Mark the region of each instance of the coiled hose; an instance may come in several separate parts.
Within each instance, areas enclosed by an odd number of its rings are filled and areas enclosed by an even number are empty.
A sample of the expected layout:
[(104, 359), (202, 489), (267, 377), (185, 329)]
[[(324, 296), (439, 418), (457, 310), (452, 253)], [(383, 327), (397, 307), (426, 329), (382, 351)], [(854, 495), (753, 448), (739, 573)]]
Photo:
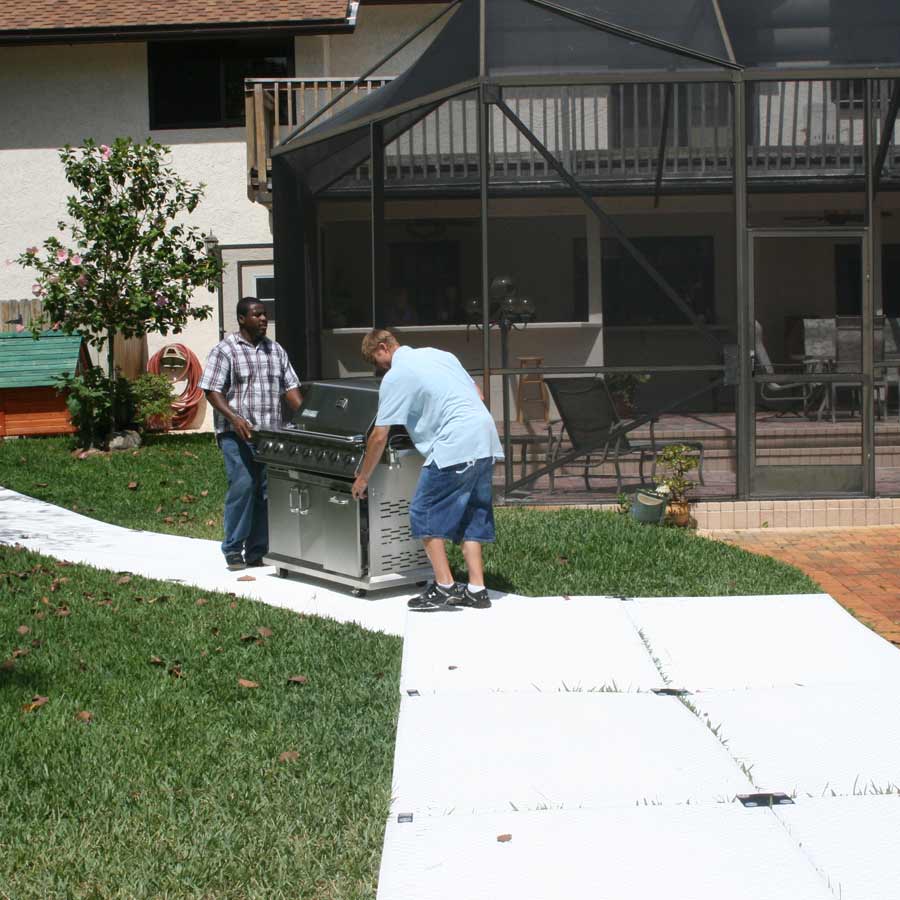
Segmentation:
[(173, 414), (171, 427), (176, 430), (187, 429), (196, 417), (199, 406), (204, 397), (204, 391), (198, 387), (202, 372), (202, 368), (199, 359), (189, 348), (182, 344), (177, 343), (166, 345), (148, 360), (147, 371), (154, 374), (160, 374), (162, 360), (167, 354), (170, 358), (176, 354), (187, 362), (181, 370), (167, 369), (165, 373), (173, 382), (186, 381), (181, 394), (171, 404)]

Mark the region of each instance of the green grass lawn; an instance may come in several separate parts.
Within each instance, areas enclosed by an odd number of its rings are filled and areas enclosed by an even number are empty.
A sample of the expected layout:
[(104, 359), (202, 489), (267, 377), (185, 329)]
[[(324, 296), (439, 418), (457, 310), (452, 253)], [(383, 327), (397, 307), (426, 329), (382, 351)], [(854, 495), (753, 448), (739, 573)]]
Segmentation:
[[(627, 517), (581, 509), (544, 511), (516, 509), (498, 509), (498, 543), (486, 551), (487, 578), (489, 586), (526, 594), (704, 595), (802, 592), (818, 589), (812, 581), (793, 567), (697, 536), (688, 530), (638, 525)], [(222, 458), (211, 435), (173, 435), (150, 436), (141, 450), (75, 460), (71, 454), (71, 440), (64, 438), (0, 441), (0, 484), (102, 520), (135, 528), (220, 540), (225, 481)], [(455, 562), (461, 568), (461, 557), (456, 553)]]
[(172, 435), (149, 435), (141, 449), (94, 456), (79, 461), (71, 456), (73, 441), (66, 437), (23, 439), (0, 441), (0, 485), (107, 522), (148, 530), (221, 540), (223, 507), (226, 483), (222, 457), (211, 434)]
[[(400, 659), (400, 639), (247, 601), (135, 577), (123, 585), (116, 574), (81, 566), (64, 566), (29, 552), (0, 547), (0, 897), (16, 898), (372, 898), (389, 803)], [(24, 709), (38, 696), (49, 700), (31, 712)], [(287, 682), (296, 675), (306, 676), (305, 685)], [(259, 686), (241, 688), (239, 678)]]
[[(398, 703), (400, 640), (236, 598), (54, 561), (0, 545), (0, 898), (317, 898), (373, 898), (390, 791), (393, 741)], [(497, 543), (486, 552), (487, 580), (491, 587), (532, 595), (586, 594), (669, 595), (805, 592), (817, 587), (795, 568), (679, 529), (644, 526), (620, 515), (587, 510), (499, 509)], [(0, 484), (109, 522), (219, 540), (224, 487), (222, 461), (210, 435), (152, 437), (140, 451), (73, 460), (68, 439), (0, 441)], [(306, 676), (304, 685), (287, 682), (294, 675)]]

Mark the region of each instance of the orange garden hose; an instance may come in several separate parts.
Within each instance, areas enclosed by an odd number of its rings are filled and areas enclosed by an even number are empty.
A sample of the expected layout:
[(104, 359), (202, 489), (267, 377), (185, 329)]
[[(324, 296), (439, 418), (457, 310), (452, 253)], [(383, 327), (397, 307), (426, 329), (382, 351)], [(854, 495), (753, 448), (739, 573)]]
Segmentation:
[(204, 399), (204, 391), (198, 387), (202, 371), (199, 358), (188, 348), (181, 343), (167, 345), (153, 355), (147, 363), (147, 372), (160, 375), (162, 358), (167, 351), (173, 351), (187, 361), (182, 370), (169, 370), (165, 372), (174, 382), (185, 381), (185, 386), (180, 395), (172, 401), (172, 428), (178, 430), (187, 428), (195, 419), (200, 402)]

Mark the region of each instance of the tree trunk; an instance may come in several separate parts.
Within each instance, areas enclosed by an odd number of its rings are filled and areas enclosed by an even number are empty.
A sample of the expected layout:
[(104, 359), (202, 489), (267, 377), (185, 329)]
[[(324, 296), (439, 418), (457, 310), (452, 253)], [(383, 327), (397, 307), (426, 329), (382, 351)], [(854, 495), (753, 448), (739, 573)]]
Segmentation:
[(109, 382), (110, 398), (110, 422), (108, 439), (111, 440), (116, 430), (117, 409), (116, 408), (116, 382), (114, 342), (116, 333), (114, 329), (109, 329), (107, 337), (107, 362)]

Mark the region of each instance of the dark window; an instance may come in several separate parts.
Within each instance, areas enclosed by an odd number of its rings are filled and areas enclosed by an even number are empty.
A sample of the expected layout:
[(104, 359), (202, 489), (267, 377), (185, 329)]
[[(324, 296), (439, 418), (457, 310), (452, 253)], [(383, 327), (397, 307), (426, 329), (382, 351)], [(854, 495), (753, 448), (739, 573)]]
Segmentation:
[(466, 321), (461, 301), (459, 244), (455, 241), (392, 242), (389, 246), (389, 260), (388, 289), (383, 324), (391, 326), (412, 325), (458, 324)]
[[(836, 295), (836, 315), (859, 316), (862, 311), (862, 272), (861, 251), (859, 241), (851, 244), (836, 244), (834, 250)], [(884, 315), (893, 318), (900, 317), (900, 244), (885, 244), (882, 248), (882, 310)]]
[(270, 322), (275, 322), (275, 281), (274, 277), (266, 277), (260, 276), (255, 279), (255, 289), (257, 297), (263, 305), (266, 311), (267, 317)]
[(234, 40), (149, 43), (148, 51), (151, 129), (239, 126), (244, 123), (244, 79), (248, 77), (289, 77), (293, 75), (293, 39), (273, 40)]
[[(605, 238), (602, 242), (602, 286), (604, 325), (689, 324), (687, 318), (622, 246), (618, 240)], [(686, 301), (696, 314), (710, 323), (714, 321), (714, 243), (712, 237), (634, 237), (633, 242), (681, 298)]]

